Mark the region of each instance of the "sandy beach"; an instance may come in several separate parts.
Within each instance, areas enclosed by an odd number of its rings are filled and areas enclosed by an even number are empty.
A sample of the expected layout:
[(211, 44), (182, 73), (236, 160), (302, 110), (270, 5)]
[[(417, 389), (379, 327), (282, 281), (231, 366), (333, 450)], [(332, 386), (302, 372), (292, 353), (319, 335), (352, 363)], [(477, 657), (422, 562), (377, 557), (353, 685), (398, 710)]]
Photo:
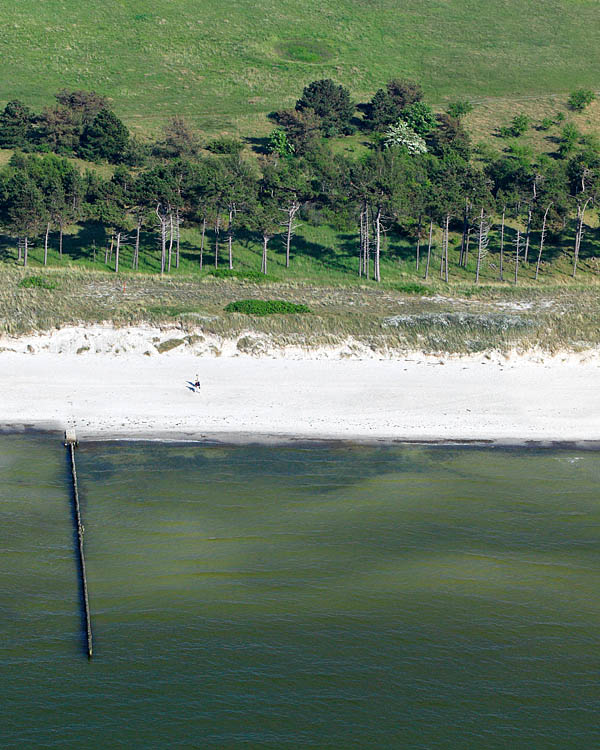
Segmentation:
[[(308, 352), (295, 349), (270, 351), (266, 342), (255, 348), (261, 356), (243, 354), (235, 341), (191, 340), (159, 354), (161, 342), (170, 341), (182, 331), (144, 328), (114, 329), (107, 325), (87, 328), (70, 328), (34, 336), (0, 341), (0, 425), (6, 429), (75, 429), (79, 439), (109, 438), (262, 440), (299, 439), (494, 441), (505, 443), (528, 441), (600, 441), (600, 356), (598, 352), (545, 356), (540, 353), (459, 357), (424, 356), (418, 353), (374, 353), (352, 342), (343, 347)], [(203, 385), (198, 393), (189, 386), (197, 373)]]

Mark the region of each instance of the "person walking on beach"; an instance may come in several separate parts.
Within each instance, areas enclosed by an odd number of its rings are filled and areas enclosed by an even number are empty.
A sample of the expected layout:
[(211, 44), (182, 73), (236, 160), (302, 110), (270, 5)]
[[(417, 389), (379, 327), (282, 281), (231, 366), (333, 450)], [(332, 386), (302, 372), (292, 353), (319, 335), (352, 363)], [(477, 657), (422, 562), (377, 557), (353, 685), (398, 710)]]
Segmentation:
[(201, 391), (200, 390), (201, 385), (200, 383), (198, 374), (196, 374), (194, 383), (194, 387), (197, 392)]

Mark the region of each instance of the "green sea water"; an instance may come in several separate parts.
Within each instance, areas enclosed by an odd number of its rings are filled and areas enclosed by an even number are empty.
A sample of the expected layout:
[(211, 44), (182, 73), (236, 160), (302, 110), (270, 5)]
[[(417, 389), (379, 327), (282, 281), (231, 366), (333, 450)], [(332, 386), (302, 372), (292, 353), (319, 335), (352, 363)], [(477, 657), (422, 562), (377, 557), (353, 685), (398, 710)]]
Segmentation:
[(600, 454), (573, 450), (425, 447), (305, 446), (241, 447), (139, 443), (84, 443), (77, 451), (94, 640), (94, 660), (85, 659), (66, 454), (58, 438), (0, 435), (0, 748), (219, 748), (369, 748), (586, 749), (600, 747)]

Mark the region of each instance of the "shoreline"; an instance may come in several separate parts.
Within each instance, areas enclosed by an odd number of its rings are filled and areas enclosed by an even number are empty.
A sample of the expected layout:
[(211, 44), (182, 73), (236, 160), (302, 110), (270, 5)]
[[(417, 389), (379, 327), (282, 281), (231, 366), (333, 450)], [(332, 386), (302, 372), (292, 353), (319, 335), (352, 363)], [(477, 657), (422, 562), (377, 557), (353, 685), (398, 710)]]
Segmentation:
[[(383, 436), (379, 437), (350, 436), (340, 437), (315, 437), (304, 435), (230, 432), (232, 433), (207, 433), (193, 437), (183, 433), (144, 434), (98, 435), (87, 433), (82, 437), (78, 434), (76, 439), (87, 444), (104, 443), (157, 443), (179, 445), (191, 445), (229, 447), (257, 445), (262, 446), (292, 446), (312, 448), (324, 447), (375, 446), (385, 447), (402, 446), (450, 447), (465, 448), (568, 450), (580, 450), (588, 452), (600, 452), (600, 439), (528, 439), (516, 438), (494, 439), (394, 437)], [(36, 437), (52, 437), (64, 443), (65, 429), (60, 425), (41, 425), (10, 423), (0, 423), (0, 436), (25, 435)]]
[[(402, 443), (507, 446), (600, 448), (600, 351), (547, 355), (541, 352), (455, 356), (426, 355), (416, 352), (365, 353), (356, 349), (349, 355), (349, 345), (309, 352), (293, 348), (272, 352), (262, 349), (260, 357), (238, 351), (234, 342), (222, 342), (217, 355), (214, 342), (204, 340), (201, 351), (182, 345), (163, 353), (145, 354), (155, 333), (169, 338), (171, 329), (91, 327), (82, 326), (16, 339), (3, 339), (0, 355), (0, 430), (13, 432), (74, 429), (81, 440), (126, 440), (244, 444), (358, 443), (383, 445)], [(196, 394), (188, 384), (199, 373), (202, 389)]]

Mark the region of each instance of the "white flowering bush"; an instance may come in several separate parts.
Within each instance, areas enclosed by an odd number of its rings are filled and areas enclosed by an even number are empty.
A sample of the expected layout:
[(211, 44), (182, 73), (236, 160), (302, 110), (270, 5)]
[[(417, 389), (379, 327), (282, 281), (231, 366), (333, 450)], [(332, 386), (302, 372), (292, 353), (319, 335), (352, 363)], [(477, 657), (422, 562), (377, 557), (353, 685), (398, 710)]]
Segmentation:
[(428, 152), (424, 139), (413, 130), (409, 126), (406, 122), (401, 120), (396, 124), (390, 126), (384, 135), (384, 143), (386, 147), (395, 146), (403, 146), (412, 154), (419, 154)]

